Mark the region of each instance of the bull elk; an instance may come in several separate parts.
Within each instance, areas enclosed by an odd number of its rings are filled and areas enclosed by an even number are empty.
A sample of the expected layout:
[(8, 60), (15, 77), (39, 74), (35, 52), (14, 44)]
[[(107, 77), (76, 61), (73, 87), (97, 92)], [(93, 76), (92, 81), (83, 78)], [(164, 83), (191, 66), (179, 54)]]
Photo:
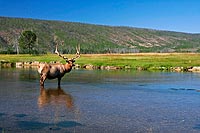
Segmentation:
[(74, 65), (75, 60), (80, 57), (80, 45), (76, 47), (76, 56), (73, 58), (68, 59), (68, 58), (60, 54), (58, 51), (57, 44), (56, 47), (55, 54), (56, 54), (66, 60), (66, 64), (46, 64), (48, 63), (40, 64), (38, 66), (38, 71), (40, 75), (40, 86), (44, 86), (44, 83), (46, 79), (53, 79), (57, 78), (58, 80), (58, 85), (60, 88), (60, 82), (62, 77), (67, 73), (69, 73)]

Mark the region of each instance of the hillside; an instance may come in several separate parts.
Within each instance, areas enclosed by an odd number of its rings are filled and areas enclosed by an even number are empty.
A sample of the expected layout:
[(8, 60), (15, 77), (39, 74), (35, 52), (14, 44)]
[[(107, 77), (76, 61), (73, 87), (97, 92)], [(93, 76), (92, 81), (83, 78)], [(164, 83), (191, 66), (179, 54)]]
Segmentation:
[(60, 46), (60, 50), (64, 53), (74, 53), (74, 49), (77, 44), (81, 44), (81, 53), (106, 53), (113, 52), (111, 53), (140, 52), (196, 52), (200, 51), (200, 34), (193, 34), (176, 32), (137, 28), (127, 27), (118, 27), (99, 25), (88, 24), (71, 22), (53, 21), (30, 19), (16, 18), (0, 17), (0, 52), (14, 50), (21, 32), (24, 30), (32, 30), (37, 35), (38, 39), (38, 49), (40, 53), (53, 52), (55, 47), (53, 44), (53, 39), (55, 35), (58, 36), (59, 39), (64, 41), (64, 45)]

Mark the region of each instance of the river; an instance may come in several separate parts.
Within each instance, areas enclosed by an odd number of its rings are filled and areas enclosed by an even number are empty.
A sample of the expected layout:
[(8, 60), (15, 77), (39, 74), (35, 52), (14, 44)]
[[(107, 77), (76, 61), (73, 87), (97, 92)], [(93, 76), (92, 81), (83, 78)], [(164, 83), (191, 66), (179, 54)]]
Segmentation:
[(20, 69), (12, 68), (6, 69), (0, 68), (0, 132), (68, 132), (105, 133), (116, 132), (114, 133), (129, 132), (200, 132), (200, 73), (195, 73), (183, 72), (179, 73), (173, 72), (159, 72), (137, 71), (125, 71), (121, 70), (117, 71), (97, 70), (74, 70), (64, 76), (61, 82), (61, 88), (57, 88), (57, 80), (46, 80), (45, 84), (45, 88), (40, 88), (39, 83), (39, 75), (35, 69)]

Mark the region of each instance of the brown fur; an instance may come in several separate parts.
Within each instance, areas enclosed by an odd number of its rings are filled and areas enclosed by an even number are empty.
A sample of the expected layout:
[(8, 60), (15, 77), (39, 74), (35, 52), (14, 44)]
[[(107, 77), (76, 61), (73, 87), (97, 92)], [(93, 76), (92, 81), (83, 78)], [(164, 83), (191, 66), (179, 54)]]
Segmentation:
[(43, 86), (44, 86), (44, 83), (46, 79), (53, 79), (57, 78), (58, 80), (58, 86), (60, 86), (60, 82), (62, 77), (67, 73), (71, 71), (72, 67), (74, 66), (73, 62), (75, 61), (73, 60), (68, 60), (66, 64), (46, 64), (48, 63), (43, 64), (39, 64), (38, 67), (38, 71), (40, 74), (40, 85)]
[(72, 68), (74, 65), (75, 59), (79, 58), (80, 56), (80, 44), (77, 48), (76, 46), (77, 53), (76, 51), (76, 56), (74, 58), (68, 59), (68, 58), (64, 56), (59, 53), (57, 48), (58, 44), (57, 43), (55, 53), (59, 56), (66, 60), (67, 63), (65, 64), (46, 64), (48, 63), (43, 64), (39, 64), (38, 67), (38, 71), (40, 74), (40, 86), (43, 86), (44, 88), (44, 83), (46, 79), (53, 79), (57, 78), (58, 80), (58, 87), (60, 87), (60, 83), (61, 79), (66, 73), (70, 72)]

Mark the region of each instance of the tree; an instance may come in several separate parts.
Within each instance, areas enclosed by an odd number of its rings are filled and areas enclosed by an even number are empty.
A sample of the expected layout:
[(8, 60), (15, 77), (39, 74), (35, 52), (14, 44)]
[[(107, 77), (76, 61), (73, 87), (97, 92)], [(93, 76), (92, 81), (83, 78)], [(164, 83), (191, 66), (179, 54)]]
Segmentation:
[(37, 38), (36, 34), (34, 32), (30, 31), (23, 31), (18, 41), (19, 41), (20, 51), (21, 49), (22, 53), (27, 53), (31, 54), (34, 53), (35, 45)]

